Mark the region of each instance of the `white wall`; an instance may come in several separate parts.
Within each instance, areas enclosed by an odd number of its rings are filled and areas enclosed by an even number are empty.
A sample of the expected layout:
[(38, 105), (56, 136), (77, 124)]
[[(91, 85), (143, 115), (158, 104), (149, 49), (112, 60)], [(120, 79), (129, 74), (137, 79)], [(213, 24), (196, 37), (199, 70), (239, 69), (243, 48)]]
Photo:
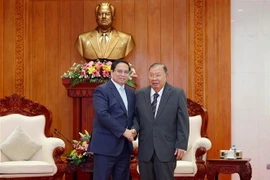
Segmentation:
[[(252, 180), (270, 180), (270, 170), (266, 170), (266, 164), (270, 164), (270, 0), (231, 0), (231, 22), (232, 64), (232, 143), (236, 145), (236, 148), (243, 150), (243, 157), (251, 158), (252, 174)], [(233, 175), (233, 180), (241, 179), (237, 175)], [(242, 8), (242, 12), (238, 10)]]

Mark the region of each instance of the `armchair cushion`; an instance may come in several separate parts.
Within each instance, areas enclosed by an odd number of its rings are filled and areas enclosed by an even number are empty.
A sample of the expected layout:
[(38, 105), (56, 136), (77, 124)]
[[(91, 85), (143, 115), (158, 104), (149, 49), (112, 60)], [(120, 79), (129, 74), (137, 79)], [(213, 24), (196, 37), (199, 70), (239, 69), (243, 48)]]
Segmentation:
[(174, 171), (175, 174), (179, 173), (180, 174), (193, 174), (194, 172), (194, 163), (193, 163), (189, 161), (177, 161), (175, 170)]
[[(6, 162), (2, 162), (0, 165), (1, 173), (6, 174), (15, 174), (22, 173), (37, 174), (41, 173), (46, 174), (53, 174), (54, 170), (54, 168), (52, 164), (42, 161), (8, 161)], [(11, 167), (13, 168), (10, 168)]]
[(43, 146), (40, 144), (32, 138), (26, 133), (22, 127), (18, 126), (7, 138), (1, 145), (1, 149), (2, 151), (10, 160), (15, 161), (21, 161), (28, 160)]

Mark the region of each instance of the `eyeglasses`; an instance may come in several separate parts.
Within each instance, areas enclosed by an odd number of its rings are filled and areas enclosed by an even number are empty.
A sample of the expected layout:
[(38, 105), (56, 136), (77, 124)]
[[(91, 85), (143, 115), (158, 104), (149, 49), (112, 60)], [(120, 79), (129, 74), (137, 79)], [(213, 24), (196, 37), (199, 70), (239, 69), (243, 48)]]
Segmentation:
[(158, 79), (161, 78), (163, 74), (150, 74), (147, 76), (151, 79), (156, 79), (154, 78)]
[(128, 75), (129, 73), (129, 71), (128, 70), (116, 69), (118, 70), (114, 70), (119, 74), (121, 74)]

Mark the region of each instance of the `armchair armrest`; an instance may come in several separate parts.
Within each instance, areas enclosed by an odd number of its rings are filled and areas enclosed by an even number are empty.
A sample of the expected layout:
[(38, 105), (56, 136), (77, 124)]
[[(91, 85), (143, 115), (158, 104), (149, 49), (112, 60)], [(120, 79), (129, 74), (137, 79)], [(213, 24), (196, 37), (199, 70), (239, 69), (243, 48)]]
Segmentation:
[(204, 155), (205, 155), (207, 151), (211, 148), (212, 144), (210, 140), (206, 138), (202, 137), (204, 138), (200, 138), (195, 141), (192, 148), (195, 153), (196, 162), (201, 161), (203, 161), (204, 163), (203, 156)]
[(194, 142), (193, 147), (193, 148), (198, 149), (200, 147), (204, 147), (206, 150), (207, 152), (211, 147), (212, 145), (210, 140), (206, 138), (203, 137), (198, 139)]
[(55, 166), (54, 170), (55, 172), (53, 173), (56, 173), (58, 165), (57, 167), (56, 163), (64, 164), (62, 163), (65, 163), (61, 160), (60, 155), (64, 153), (65, 144), (64, 141), (58, 138), (50, 137), (49, 138), (45, 138), (45, 139), (42, 144), (42, 152), (44, 160), (44, 161), (54, 165)]
[(206, 152), (211, 148), (212, 144), (210, 140), (206, 138), (200, 138), (194, 142), (193, 148), (195, 152), (196, 163), (197, 167), (197, 172), (195, 176), (195, 178), (200, 179), (199, 177), (204, 177), (206, 173), (206, 165), (205, 160), (206, 156)]
[(206, 138), (202, 137), (197, 139), (196, 139), (194, 143), (188, 145), (188, 149), (186, 153), (183, 157), (182, 160), (187, 161), (191, 161), (193, 165), (194, 171), (195, 179), (202, 179), (203, 176), (204, 178), (206, 171), (205, 158), (206, 152), (210, 149), (212, 145), (210, 140)]
[[(195, 163), (197, 162), (195, 161), (201, 160), (203, 159), (203, 155), (210, 149), (212, 145), (210, 140), (206, 138), (202, 137), (197, 139), (196, 139), (194, 143), (193, 144), (189, 144), (188, 146), (188, 150), (187, 152), (189, 157), (190, 157), (192, 162)], [(185, 155), (183, 159), (185, 160)]]

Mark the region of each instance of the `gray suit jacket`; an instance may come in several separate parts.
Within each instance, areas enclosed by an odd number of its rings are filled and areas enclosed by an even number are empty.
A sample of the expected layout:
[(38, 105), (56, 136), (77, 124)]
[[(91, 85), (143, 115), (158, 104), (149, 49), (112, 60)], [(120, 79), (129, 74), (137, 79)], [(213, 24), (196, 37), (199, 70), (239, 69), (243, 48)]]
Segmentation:
[(155, 120), (154, 118), (151, 107), (150, 93), (151, 87), (147, 87), (140, 90), (136, 93), (136, 117), (133, 126), (139, 134), (138, 136), (139, 140), (139, 154), (138, 156), (140, 161), (150, 161), (154, 151), (161, 162), (168, 162), (175, 161), (176, 157), (174, 154), (176, 148), (185, 150), (187, 149), (189, 134), (189, 118), (187, 110), (187, 101), (186, 96), (183, 90), (172, 86), (166, 83), (164, 89), (160, 102)]

